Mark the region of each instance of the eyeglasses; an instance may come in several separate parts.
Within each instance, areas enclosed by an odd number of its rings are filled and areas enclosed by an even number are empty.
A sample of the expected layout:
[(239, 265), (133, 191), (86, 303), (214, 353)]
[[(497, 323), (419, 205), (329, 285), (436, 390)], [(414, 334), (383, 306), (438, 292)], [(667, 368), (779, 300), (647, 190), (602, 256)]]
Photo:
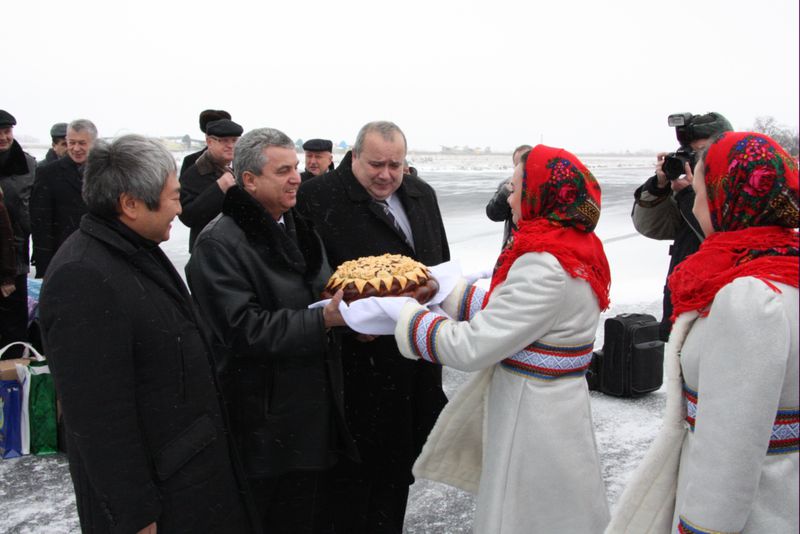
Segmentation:
[(209, 135), (208, 137), (213, 140), (219, 143), (227, 145), (235, 145), (239, 138), (240, 137), (220, 137)]

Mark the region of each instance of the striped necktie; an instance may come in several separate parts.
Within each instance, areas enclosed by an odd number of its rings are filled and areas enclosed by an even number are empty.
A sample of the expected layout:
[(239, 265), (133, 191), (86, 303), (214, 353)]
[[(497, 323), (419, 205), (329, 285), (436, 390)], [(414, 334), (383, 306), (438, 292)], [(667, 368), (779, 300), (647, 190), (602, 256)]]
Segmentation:
[(391, 222), (396, 231), (402, 236), (406, 244), (413, 249), (414, 248), (410, 241), (409, 237), (398, 222), (391, 210), (391, 209), (386, 200), (374, 200), (379, 205), (380, 205), (386, 215)]

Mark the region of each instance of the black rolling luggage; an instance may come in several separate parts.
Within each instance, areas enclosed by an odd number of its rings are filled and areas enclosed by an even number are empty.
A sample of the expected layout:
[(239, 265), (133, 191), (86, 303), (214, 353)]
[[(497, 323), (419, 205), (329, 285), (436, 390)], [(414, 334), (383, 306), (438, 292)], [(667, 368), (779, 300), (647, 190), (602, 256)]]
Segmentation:
[(605, 320), (604, 326), (605, 337), (602, 351), (595, 354), (595, 360), (587, 377), (590, 385), (606, 394), (621, 397), (636, 397), (659, 389), (663, 379), (664, 342), (659, 339), (659, 322), (650, 314), (622, 314)]

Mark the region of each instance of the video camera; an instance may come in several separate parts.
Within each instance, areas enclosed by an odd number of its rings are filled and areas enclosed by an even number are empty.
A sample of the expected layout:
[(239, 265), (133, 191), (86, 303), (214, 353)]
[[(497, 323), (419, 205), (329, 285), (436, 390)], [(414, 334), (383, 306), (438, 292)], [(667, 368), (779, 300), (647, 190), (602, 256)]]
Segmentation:
[(691, 147), (691, 143), (699, 139), (707, 139), (726, 131), (733, 131), (732, 126), (725, 117), (718, 113), (712, 112), (697, 116), (687, 112), (668, 115), (668, 126), (676, 128), (676, 136), (681, 147), (674, 152), (666, 155), (662, 167), (663, 171), (669, 180), (675, 180), (685, 173), (685, 164), (689, 163), (691, 168), (695, 167), (697, 154)]

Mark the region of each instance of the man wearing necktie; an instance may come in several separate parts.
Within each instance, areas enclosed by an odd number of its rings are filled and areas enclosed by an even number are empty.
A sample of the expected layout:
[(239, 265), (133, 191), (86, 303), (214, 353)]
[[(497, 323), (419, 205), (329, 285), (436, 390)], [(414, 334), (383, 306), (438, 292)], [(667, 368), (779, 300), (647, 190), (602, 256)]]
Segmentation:
[[(342, 362), (345, 374), (345, 407), (349, 425), (354, 434), (363, 463), (343, 461), (336, 467), (336, 531), (351, 533), (401, 533), (409, 486), (413, 481), (411, 467), (446, 400), (441, 388), (441, 368), (406, 359), (400, 356), (393, 336), (368, 337), (350, 334), (343, 336)], [(427, 183), (417, 177), (402, 174), (407, 149), (405, 136), (398, 126), (390, 122), (370, 122), (362, 128), (353, 147), (336, 169), (303, 183), (298, 194), (297, 210), (312, 219), (322, 239), (332, 266), (361, 257), (391, 253), (409, 256), (427, 265), (434, 265), (449, 260), (449, 249), (435, 193)]]

